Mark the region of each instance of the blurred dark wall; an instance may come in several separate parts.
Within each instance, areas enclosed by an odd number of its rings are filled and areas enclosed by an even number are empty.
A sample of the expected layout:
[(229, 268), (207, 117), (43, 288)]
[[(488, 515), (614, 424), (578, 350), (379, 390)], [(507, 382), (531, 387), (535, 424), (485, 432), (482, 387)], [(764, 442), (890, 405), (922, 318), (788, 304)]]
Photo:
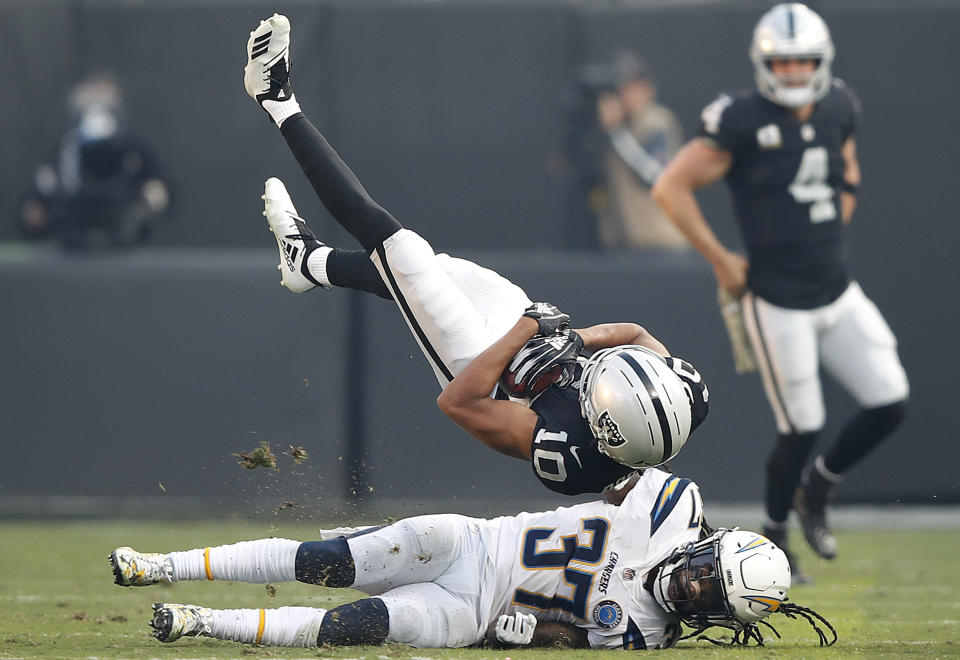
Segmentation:
[[(137, 131), (155, 143), (179, 192), (178, 218), (156, 238), (162, 246), (253, 246), (259, 243), (258, 196), (263, 179), (272, 174), (287, 178), (303, 214), (323, 216), (306, 183), (263, 113), (247, 98), (242, 86), (245, 39), (259, 19), (280, 10), (293, 19), (294, 86), (305, 110), (360, 174), (378, 200), (443, 247), (566, 246), (589, 232), (567, 206), (571, 169), (564, 161), (565, 130), (580, 67), (628, 46), (646, 54), (658, 79), (661, 99), (678, 113), (691, 134), (700, 111), (718, 92), (752, 85), (747, 50), (752, 26), (769, 1), (651, 3), (461, 0), (455, 2), (330, 0), (217, 2), (89, 0), (11, 0), (0, 5), (0, 31), (14, 47), (7, 73), (7, 111), (0, 125), (0, 180), (5, 181), (4, 215), (13, 212), (16, 195), (28, 185), (34, 166), (53, 151), (68, 85), (83, 71), (113, 68), (124, 87)], [(869, 265), (887, 263), (885, 226), (901, 234), (907, 217), (914, 233), (936, 236), (955, 228), (939, 219), (957, 214), (957, 200), (944, 194), (960, 147), (950, 111), (957, 93), (941, 74), (960, 26), (960, 3), (930, 0), (906, 4), (881, 0), (836, 0), (821, 7), (839, 45), (835, 71), (858, 91), (866, 107), (859, 139), (865, 174), (860, 217), (867, 228), (856, 240)], [(720, 186), (703, 196), (724, 238), (735, 241), (724, 192)], [(0, 239), (13, 237), (13, 222), (2, 222)]]
[[(477, 499), (550, 499), (526, 463), (494, 454), (456, 428), (434, 405), (439, 386), (392, 302), (341, 290), (294, 295), (279, 287), (275, 249), (265, 230), (263, 249), (144, 251), (64, 259), (54, 251), (19, 261), (0, 259), (0, 307), (3, 311), (0, 379), (3, 459), (0, 463), (0, 495), (207, 496), (242, 502), (261, 496), (284, 500), (352, 499), (348, 489), (360, 487), (363, 497), (461, 501)], [(580, 325), (623, 320), (639, 320), (676, 353), (695, 363), (711, 387), (711, 414), (674, 463), (676, 469), (697, 480), (711, 501), (758, 501), (764, 462), (774, 434), (773, 420), (756, 376), (735, 376), (706, 266), (691, 255), (612, 256), (599, 261), (592, 254), (538, 251), (465, 253), (522, 284), (531, 296), (557, 302)], [(957, 416), (946, 372), (928, 359), (922, 328), (906, 323), (896, 326), (917, 401), (905, 426), (852, 474), (841, 494), (846, 501), (959, 501), (956, 472), (960, 449), (949, 437)], [(264, 440), (278, 453), (292, 445), (305, 447), (311, 456), (302, 466), (281, 455), (279, 471), (241, 469), (236, 454), (256, 448)], [(828, 438), (855, 407), (830, 386)], [(362, 443), (367, 447), (363, 480), (355, 484), (349, 477), (350, 452)], [(352, 397), (349, 387), (359, 377), (362, 392)]]
[[(562, 157), (567, 117), (579, 67), (629, 45), (649, 57), (659, 80), (660, 96), (693, 132), (700, 109), (720, 90), (750, 86), (753, 75), (746, 55), (750, 30), (768, 2), (630, 4), (530, 1), (385, 2), (327, 1), (123, 2), (119, 0), (10, 0), (0, 5), (0, 33), (8, 46), (0, 157), (0, 213), (10, 219), (36, 165), (55, 149), (65, 93), (81, 72), (111, 66), (123, 83), (138, 132), (153, 140), (177, 187), (179, 216), (156, 237), (159, 246), (188, 250), (62, 260), (56, 253), (18, 259), (0, 254), (0, 378), (7, 459), (0, 468), (0, 493), (154, 493), (159, 481), (185, 494), (232, 493), (237, 481), (233, 452), (252, 448), (258, 439), (318, 445), (318, 434), (343, 449), (352, 432), (343, 387), (350, 307), (343, 292), (328, 294), (317, 309), (278, 288), (259, 198), (265, 177), (285, 178), (301, 212), (327, 241), (348, 245), (347, 237), (326, 217), (273, 126), (245, 95), (241, 80), (246, 36), (261, 18), (280, 10), (294, 21), (294, 80), (301, 103), (382, 204), (441, 249), (483, 250), (484, 259), (518, 279), (534, 297), (556, 301), (583, 323), (630, 319), (643, 323), (708, 375), (716, 401), (709, 428), (679, 460), (714, 498), (755, 500), (774, 425), (757, 379), (734, 376), (718, 314), (710, 270), (696, 259), (666, 264), (648, 255), (603, 257), (557, 253), (586, 231), (568, 206), (570, 170)], [(859, 142), (865, 181), (853, 232), (855, 273), (897, 333), (913, 389), (913, 414), (894, 438), (862, 467), (844, 490), (846, 498), (957, 499), (954, 374), (959, 367), (956, 244), (960, 234), (952, 177), (960, 151), (953, 111), (957, 93), (944, 69), (960, 27), (960, 4), (933, 0), (907, 3), (847, 0), (819, 4), (839, 43), (835, 70), (860, 93), (865, 109)], [(478, 491), (543, 494), (525, 466), (476, 446), (438, 414), (432, 378), (390, 304), (372, 300), (363, 305), (368, 321), (368, 434), (375, 449), (371, 486), (382, 494), (456, 491), (464, 498)], [(324, 439), (323, 459), (301, 475), (308, 487), (345, 489), (340, 466), (347, 452), (332, 457)], [(722, 239), (737, 245), (725, 191), (719, 185), (701, 198)], [(829, 425), (833, 432), (853, 407), (830, 387)], [(209, 253), (192, 249), (247, 247), (257, 251)], [(13, 222), (2, 222), (0, 239), (13, 238)], [(469, 479), (450, 466), (469, 465)], [(530, 262), (530, 248), (547, 250)]]

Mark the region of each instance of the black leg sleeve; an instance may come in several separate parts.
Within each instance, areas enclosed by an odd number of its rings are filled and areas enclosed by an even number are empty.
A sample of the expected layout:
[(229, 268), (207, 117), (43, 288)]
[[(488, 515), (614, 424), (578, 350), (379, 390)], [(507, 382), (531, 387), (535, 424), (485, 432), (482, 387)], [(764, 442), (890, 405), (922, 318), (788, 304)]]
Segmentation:
[(376, 645), (384, 644), (389, 632), (389, 614), (386, 606), (380, 598), (367, 598), (327, 611), (321, 624), (317, 640), (317, 646)]
[(355, 579), (355, 566), (346, 538), (341, 536), (336, 538), (323, 541), (313, 541), (301, 543), (295, 556), (295, 578), (300, 582), (335, 588), (351, 587)]
[(780, 435), (773, 450), (768, 458), (766, 469), (765, 503), (767, 514), (772, 521), (779, 522), (786, 521), (792, 506), (795, 491), (799, 483), (804, 466), (817, 438), (817, 432)]
[(355, 175), (307, 118), (301, 112), (282, 122), (281, 133), (324, 206), (339, 223), (356, 238), (367, 252), (371, 253), (387, 238), (401, 228), (400, 224), (371, 198)]
[(839, 475), (844, 473), (868, 454), (897, 428), (906, 416), (907, 406), (906, 400), (888, 405), (861, 411), (845, 424), (836, 442), (824, 455), (824, 466), (831, 472)]
[(334, 248), (326, 261), (326, 276), (333, 285), (368, 292), (388, 300), (393, 300), (388, 288), (367, 253), (361, 250), (346, 250)]

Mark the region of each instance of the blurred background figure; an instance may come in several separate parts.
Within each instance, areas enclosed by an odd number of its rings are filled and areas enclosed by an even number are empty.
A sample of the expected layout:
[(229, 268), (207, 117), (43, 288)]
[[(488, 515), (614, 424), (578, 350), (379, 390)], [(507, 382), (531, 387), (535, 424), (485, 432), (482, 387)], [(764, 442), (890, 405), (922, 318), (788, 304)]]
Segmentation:
[(99, 72), (74, 85), (68, 97), (68, 127), (60, 140), (57, 152), (52, 159), (37, 168), (32, 186), (21, 202), (18, 223), (21, 235), (30, 239), (56, 239), (67, 248), (87, 248), (134, 245), (143, 242), (160, 222), (167, 218), (170, 207), (170, 189), (160, 174), (154, 157), (149, 148), (130, 133), (121, 90), (112, 76)]
[(631, 51), (620, 51), (610, 62), (585, 68), (581, 78), (581, 87), (589, 100), (591, 117), (579, 127), (582, 134), (578, 137), (574, 166), (581, 169), (585, 194), (597, 228), (596, 240), (600, 247), (612, 249), (660, 248), (687, 249), (690, 245), (650, 196), (651, 187), (665, 165), (682, 144), (684, 135), (680, 122), (671, 110), (657, 102), (656, 84), (644, 60)]
[[(766, 463), (764, 535), (790, 555), (787, 543), (789, 511), (797, 511), (806, 539), (815, 553), (828, 560), (836, 556), (836, 540), (826, 520), (826, 506), (839, 482), (899, 428), (907, 413), (910, 385), (899, 356), (897, 340), (881, 313), (851, 274), (848, 229), (857, 205), (861, 174), (857, 137), (860, 121), (860, 101), (848, 86), (832, 74), (835, 46), (826, 22), (802, 3), (780, 3), (757, 21), (749, 54), (755, 69), (755, 89), (721, 95), (702, 111), (700, 135), (682, 148), (658, 180), (653, 194), (713, 269), (717, 284), (729, 300), (741, 299), (746, 342), (752, 347), (776, 424), (777, 436)], [(729, 250), (715, 234), (696, 198), (695, 192), (723, 179), (728, 185), (747, 256)], [(861, 408), (849, 417), (834, 440), (817, 456), (812, 453), (827, 422), (821, 371), (830, 375)], [(794, 582), (802, 579), (796, 563), (791, 557)]]

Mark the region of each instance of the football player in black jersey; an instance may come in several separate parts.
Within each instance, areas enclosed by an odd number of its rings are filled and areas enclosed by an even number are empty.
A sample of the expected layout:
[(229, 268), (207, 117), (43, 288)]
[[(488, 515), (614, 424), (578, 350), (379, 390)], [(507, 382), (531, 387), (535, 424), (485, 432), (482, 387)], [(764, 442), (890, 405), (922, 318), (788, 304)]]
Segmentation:
[[(785, 548), (788, 515), (794, 501), (808, 542), (817, 554), (832, 559), (837, 545), (826, 521), (825, 506), (836, 483), (899, 425), (905, 415), (909, 386), (897, 353), (896, 339), (875, 306), (848, 275), (847, 228), (856, 205), (860, 175), (855, 138), (860, 104), (849, 88), (830, 74), (835, 49), (828, 29), (821, 17), (799, 2), (776, 5), (761, 18), (755, 29), (750, 55), (756, 70), (756, 90), (721, 96), (703, 110), (700, 135), (681, 150), (656, 183), (654, 196), (689, 240), (711, 264), (721, 291), (741, 300), (746, 330), (776, 419), (779, 436), (766, 466), (766, 535)], [(818, 371), (821, 365), (854, 396), (863, 409), (846, 424), (835, 442), (803, 469), (826, 419)], [(732, 253), (715, 237), (696, 200), (693, 191), (725, 178), (748, 258)]]
[[(569, 317), (547, 303), (532, 303), (523, 290), (499, 275), (466, 260), (435, 254), (428, 241), (401, 225), (372, 199), (351, 171), (302, 112), (289, 84), (289, 20), (276, 14), (250, 33), (244, 86), (278, 127), (327, 210), (364, 248), (356, 251), (333, 249), (318, 241), (297, 213), (282, 182), (272, 177), (265, 183), (265, 214), (279, 245), (283, 285), (296, 292), (339, 286), (366, 291), (395, 301), (443, 387), (437, 404), (449, 417), (478, 440), (501, 453), (530, 461), (539, 479), (550, 489), (567, 495), (612, 490), (611, 499), (619, 498), (639, 468), (660, 464), (676, 454), (707, 412), (707, 391), (698, 373), (686, 362), (672, 357), (658, 340), (635, 323), (611, 323), (570, 332)], [(506, 368), (525, 393), (532, 385), (534, 396), (513, 400), (497, 386)], [(537, 387), (540, 375), (556, 380), (541, 393)]]

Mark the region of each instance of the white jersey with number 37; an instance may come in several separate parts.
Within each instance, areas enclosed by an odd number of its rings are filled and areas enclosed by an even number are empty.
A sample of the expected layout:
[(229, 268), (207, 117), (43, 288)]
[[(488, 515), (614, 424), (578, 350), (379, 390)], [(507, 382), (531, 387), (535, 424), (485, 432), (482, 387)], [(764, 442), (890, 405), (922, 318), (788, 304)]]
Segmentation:
[(663, 610), (643, 585), (648, 572), (680, 546), (698, 539), (702, 520), (702, 502), (695, 482), (656, 469), (647, 469), (619, 507), (599, 501), (538, 513), (526, 513), (492, 520), (483, 532), (488, 550), (494, 557), (496, 584), (492, 610), (493, 620), (501, 613), (532, 612), (541, 620), (560, 620), (587, 630), (591, 648), (637, 649), (670, 647), (680, 630), (676, 619)]

